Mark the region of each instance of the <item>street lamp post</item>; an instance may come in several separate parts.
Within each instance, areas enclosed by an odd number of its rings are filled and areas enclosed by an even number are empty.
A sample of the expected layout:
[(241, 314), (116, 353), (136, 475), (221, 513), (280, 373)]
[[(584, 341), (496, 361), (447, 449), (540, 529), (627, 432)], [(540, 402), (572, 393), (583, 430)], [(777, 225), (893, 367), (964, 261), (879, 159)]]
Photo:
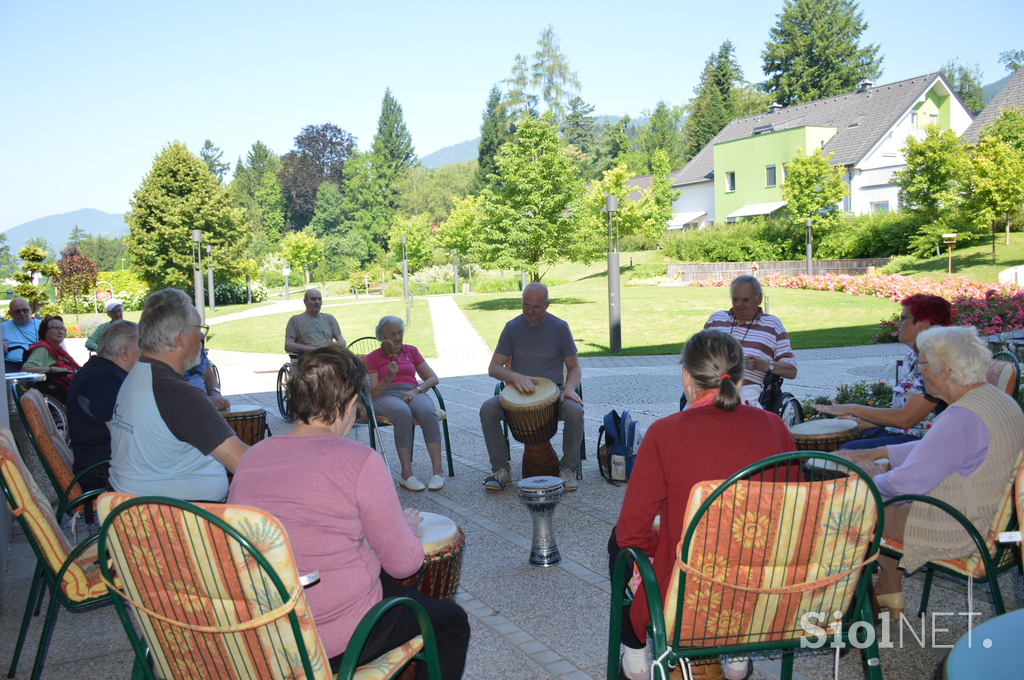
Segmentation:
[(208, 258), (207, 266), (208, 280), (208, 295), (211, 312), (215, 312), (215, 299), (214, 276), (212, 264), (212, 258), (211, 254), (212, 250), (212, 246), (208, 244), (206, 247), (206, 251)]
[(403, 234), (402, 239), (402, 259), (403, 281), (403, 292), (406, 305), (406, 326), (411, 326), (411, 305), (408, 272), (407, 249), (406, 245), (407, 241), (407, 237)]
[(201, 258), (201, 231), (195, 228), (192, 232), (193, 255), (194, 267), (194, 282), (195, 306), (200, 316), (200, 325), (205, 325), (205, 306), (203, 303), (203, 282)]
[(616, 354), (621, 352), (621, 317), (618, 240), (618, 197), (610, 194), (606, 199), (606, 210), (609, 216), (608, 229), (608, 280), (609, 302), (610, 345), (610, 352)]
[(121, 269), (123, 272), (124, 268), (124, 262), (126, 258), (121, 258)]
[(813, 240), (812, 219), (808, 218), (805, 223), (806, 229), (806, 267), (808, 276), (813, 276), (812, 263), (813, 257), (812, 246)]
[(290, 299), (289, 283), (289, 277), (291, 270), (290, 266), (286, 266), (282, 271), (285, 279), (285, 299), (288, 300)]
[(458, 262), (457, 249), (453, 249), (453, 257), (454, 279), (454, 293), (458, 294), (459, 290), (458, 271)]

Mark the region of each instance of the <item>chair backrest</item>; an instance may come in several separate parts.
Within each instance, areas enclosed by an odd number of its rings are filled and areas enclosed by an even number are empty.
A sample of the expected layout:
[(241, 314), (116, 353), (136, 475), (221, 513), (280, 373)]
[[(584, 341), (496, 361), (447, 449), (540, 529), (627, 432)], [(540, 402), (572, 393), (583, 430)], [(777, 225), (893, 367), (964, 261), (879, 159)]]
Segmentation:
[(347, 348), (354, 354), (364, 360), (366, 355), (380, 347), (380, 342), (376, 337), (366, 336), (354, 340), (347, 344)]
[[(150, 651), (157, 678), (300, 678), (328, 680), (331, 676), (328, 659), (308, 607), (285, 530), (274, 516), (254, 508), (234, 505), (192, 504), (173, 499), (106, 493), (98, 499), (98, 511), (103, 522), (99, 540), (99, 554), (109, 554), (111, 562), (100, 565), (105, 578), (115, 569), (124, 584), (124, 594), (131, 602), (189, 627), (173, 626), (134, 606), (135, 616)], [(125, 613), (125, 603), (115, 596), (114, 601), (139, 659), (145, 651)], [(217, 628), (216, 632), (196, 629), (204, 627)]]
[[(35, 389), (30, 389), (21, 396), (20, 402), (26, 426), (32, 441), (58, 495), (66, 493), (74, 478), (73, 468), (74, 458), (63, 437), (59, 432), (41, 393)], [(67, 500), (71, 500), (83, 494), (81, 487), (76, 483), (71, 492), (66, 495)]]
[[(759, 463), (727, 481), (706, 481), (692, 487), (686, 512), (687, 526), (676, 553), (687, 566), (716, 581), (761, 591), (751, 592), (717, 584), (675, 569), (664, 603), (667, 638), (672, 647), (696, 647), (793, 641), (807, 634), (800, 622), (805, 612), (825, 612), (829, 622), (834, 611), (848, 611), (856, 590), (866, 594), (867, 584), (860, 581), (865, 570), (857, 567), (878, 549), (881, 534), (876, 521), (881, 512), (881, 499), (871, 481), (857, 476), (797, 483), (781, 481), (790, 478), (783, 470), (794, 463), (786, 463), (773, 472), (765, 467), (765, 481), (753, 481), (749, 474)], [(784, 589), (848, 572), (841, 580), (809, 590)]]
[[(9, 508), (18, 520), (43, 567), (55, 576), (66, 562), (73, 547), (61, 529), (51, 505), (36, 483), (26, 466), (15, 443), (13, 435), (9, 429), (0, 425), (0, 482)], [(71, 601), (80, 601), (96, 596), (96, 579), (76, 562), (72, 562), (62, 578), (61, 585), (62, 591)]]
[(989, 383), (1004, 391), (1007, 394), (1014, 397), (1016, 396), (1018, 376), (1016, 367), (1013, 363), (999, 359), (991, 359), (988, 371), (986, 378)]

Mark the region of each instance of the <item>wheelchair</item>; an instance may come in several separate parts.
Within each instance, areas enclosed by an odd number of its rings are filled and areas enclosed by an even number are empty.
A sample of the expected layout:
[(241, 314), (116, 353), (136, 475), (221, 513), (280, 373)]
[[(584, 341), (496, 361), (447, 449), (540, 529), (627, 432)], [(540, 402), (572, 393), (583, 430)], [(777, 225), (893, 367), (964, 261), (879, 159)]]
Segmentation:
[(288, 420), (287, 390), (287, 386), (292, 374), (292, 361), (298, 362), (299, 353), (289, 353), (289, 361), (283, 364), (278, 373), (277, 380), (277, 402), (282, 419)]
[[(763, 380), (759, 402), (764, 410), (774, 413), (780, 417), (789, 429), (804, 421), (804, 416), (801, 404), (793, 394), (782, 391), (783, 377), (768, 373)], [(685, 392), (680, 399), (680, 412), (684, 409), (687, 402)]]
[[(42, 393), (43, 399), (47, 406), (58, 432), (60, 433), (66, 443), (70, 444), (70, 430), (69, 419), (67, 413), (66, 406), (57, 399), (47, 394)], [(13, 399), (19, 400), (22, 393), (28, 389), (13, 383), (10, 388)], [(17, 349), (22, 349), (24, 352), (23, 357), (27, 357), (27, 347), (20, 345), (9, 345), (8, 350)], [(19, 364), (17, 373), (21, 371), (21, 367)]]

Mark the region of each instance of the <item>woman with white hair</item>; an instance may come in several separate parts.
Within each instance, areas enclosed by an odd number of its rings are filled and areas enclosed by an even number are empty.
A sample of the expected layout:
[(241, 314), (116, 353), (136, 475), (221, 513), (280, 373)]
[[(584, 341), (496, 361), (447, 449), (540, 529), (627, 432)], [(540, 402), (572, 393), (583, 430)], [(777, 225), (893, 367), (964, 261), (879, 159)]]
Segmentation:
[[(925, 495), (947, 502), (972, 521), (982, 535), (987, 534), (1017, 456), (1024, 445), (1024, 412), (1009, 395), (985, 381), (991, 356), (974, 327), (953, 326), (931, 328), (917, 336), (918, 367), (928, 393), (950, 404), (921, 440), (844, 454), (872, 476), (884, 500), (907, 494)], [(891, 618), (897, 620), (905, 607), (901, 571), (912, 572), (929, 561), (967, 557), (977, 549), (969, 536), (951, 516), (920, 503), (901, 503), (885, 508), (883, 536), (904, 543), (902, 561), (880, 555), (881, 574), (874, 587), (878, 604), (889, 608)], [(871, 461), (888, 457), (891, 472)]]
[[(422, 491), (426, 488), (436, 492), (444, 487), (441, 453), (441, 431), (435, 407), (426, 392), (440, 381), (415, 346), (403, 344), (404, 322), (396, 316), (384, 316), (377, 325), (376, 336), (379, 341), (389, 340), (394, 347), (389, 357), (380, 348), (368, 354), (365, 360), (371, 383), (370, 393), (375, 413), (386, 418), (392, 423), (397, 450), (401, 464), (401, 486), (412, 491)], [(411, 462), (415, 419), (420, 424), (434, 473), (426, 487), (413, 474)]]

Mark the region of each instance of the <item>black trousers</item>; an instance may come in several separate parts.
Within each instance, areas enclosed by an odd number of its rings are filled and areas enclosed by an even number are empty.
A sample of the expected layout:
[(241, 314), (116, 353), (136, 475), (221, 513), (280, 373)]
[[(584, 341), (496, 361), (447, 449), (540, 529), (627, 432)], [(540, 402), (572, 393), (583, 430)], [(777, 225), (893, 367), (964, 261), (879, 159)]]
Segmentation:
[[(640, 649), (646, 647), (646, 639), (641, 641), (634, 631), (630, 618), (631, 606), (626, 604), (622, 609), (621, 642), (628, 647), (635, 649)], [(614, 568), (620, 549), (616, 539), (615, 529), (613, 528), (608, 543), (609, 565), (609, 578), (613, 577)], [(627, 567), (627, 578), (632, 575), (632, 558)], [(613, 597), (620, 597), (623, 595), (613, 593)], [(646, 606), (642, 601), (639, 606)]]
[[(471, 631), (467, 615), (460, 605), (426, 596), (417, 589), (397, 585), (393, 577), (382, 570), (380, 579), (383, 589), (383, 598), (396, 597), (409, 597), (421, 604), (427, 612), (436, 637), (442, 680), (458, 680), (463, 674)], [(420, 634), (419, 626), (410, 610), (402, 605), (387, 611), (371, 632), (358, 659), (358, 665), (363, 665)], [(426, 663), (417, 663), (415, 680), (428, 680)], [(332, 674), (337, 673), (345, 653), (330, 658)]]

